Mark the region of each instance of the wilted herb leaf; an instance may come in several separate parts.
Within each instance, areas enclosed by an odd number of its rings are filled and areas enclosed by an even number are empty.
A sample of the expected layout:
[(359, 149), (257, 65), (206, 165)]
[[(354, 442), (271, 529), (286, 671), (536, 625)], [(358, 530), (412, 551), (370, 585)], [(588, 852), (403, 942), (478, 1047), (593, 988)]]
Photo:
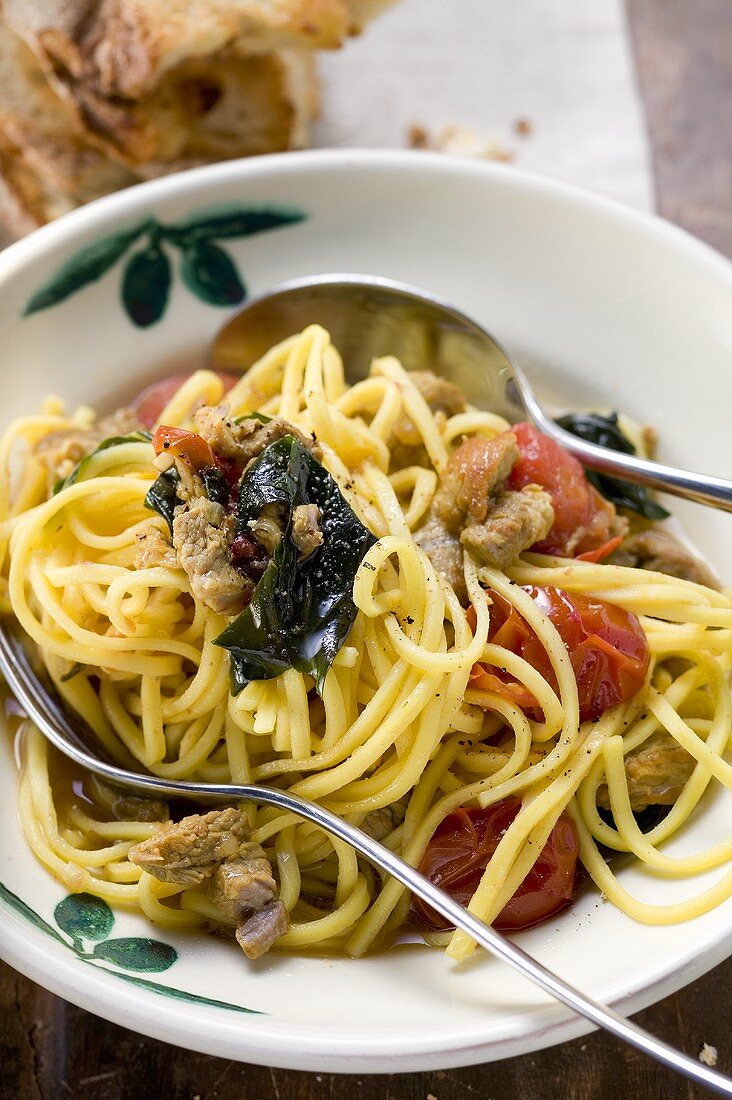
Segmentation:
[[(231, 653), (232, 692), (237, 695), (250, 680), (269, 679), (291, 667), (314, 676), (320, 693), (329, 667), (347, 636), (357, 613), (352, 596), (354, 577), (365, 553), (376, 540), (354, 514), (331, 475), (293, 436), (287, 436), (271, 444), (247, 470), (240, 486), (237, 514), (238, 530), (247, 531), (249, 521), (257, 518), (266, 504), (282, 504), (288, 517), (286, 530), (245, 611), (214, 641)], [(290, 533), (293, 508), (310, 503), (319, 506), (323, 544), (302, 563)]]
[(180, 479), (177, 469), (173, 466), (159, 475), (148, 491), (144, 502), (146, 507), (156, 512), (166, 520), (172, 535), (175, 508), (182, 503), (177, 494)]
[[(617, 412), (606, 415), (594, 413), (572, 413), (558, 418), (557, 422), (561, 427), (582, 439), (621, 453), (636, 454), (636, 449), (619, 427)], [(602, 495), (618, 507), (635, 512), (650, 520), (663, 520), (671, 514), (653, 499), (645, 487), (586, 469), (586, 476)]]

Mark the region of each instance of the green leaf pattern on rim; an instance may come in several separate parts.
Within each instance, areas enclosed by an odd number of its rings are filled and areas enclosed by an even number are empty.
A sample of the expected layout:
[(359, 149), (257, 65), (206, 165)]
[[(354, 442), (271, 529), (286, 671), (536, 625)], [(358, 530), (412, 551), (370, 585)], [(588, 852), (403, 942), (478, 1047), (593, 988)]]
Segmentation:
[(181, 223), (166, 225), (150, 217), (129, 230), (113, 234), (80, 250), (62, 265), (55, 273), (28, 301), (23, 312), (26, 316), (55, 306), (102, 277), (143, 237), (143, 245), (130, 255), (124, 266), (120, 290), (122, 304), (130, 320), (139, 328), (146, 328), (161, 320), (167, 308), (172, 280), (171, 248), (181, 251), (181, 278), (191, 293), (209, 305), (223, 307), (239, 304), (246, 298), (246, 286), (230, 253), (215, 241), (246, 237), (300, 222), (307, 216), (297, 209), (268, 207), (239, 209), (187, 219)]
[[(101, 969), (137, 986), (163, 996), (190, 1003), (206, 1005), (259, 1016), (260, 1011), (183, 990), (140, 977), (139, 973), (158, 973), (168, 970), (178, 959), (178, 953), (173, 946), (162, 941), (146, 937), (131, 937), (109, 938), (115, 921), (113, 912), (104, 900), (88, 893), (71, 894), (59, 901), (54, 910), (54, 919), (60, 932), (46, 921), (15, 893), (0, 882), (0, 900), (35, 927), (74, 953), (80, 961)], [(90, 952), (85, 948), (85, 941), (95, 944)], [(120, 970), (110, 970), (108, 963)]]

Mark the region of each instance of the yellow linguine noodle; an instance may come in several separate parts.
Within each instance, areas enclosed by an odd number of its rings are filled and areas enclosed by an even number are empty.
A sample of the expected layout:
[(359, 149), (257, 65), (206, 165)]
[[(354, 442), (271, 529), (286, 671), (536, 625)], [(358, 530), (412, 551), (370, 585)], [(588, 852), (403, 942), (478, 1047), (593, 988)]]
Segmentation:
[[(464, 435), (493, 436), (507, 426), (494, 414), (472, 410), (450, 418), (434, 413), (395, 358), (376, 360), (368, 378), (347, 386), (341, 361), (325, 330), (315, 325), (272, 349), (225, 397), (234, 416), (255, 411), (284, 417), (319, 441), (325, 465), (355, 512), (377, 537), (357, 572), (353, 593), (358, 616), (317, 697), (310, 677), (291, 669), (274, 679), (249, 683), (237, 697), (230, 694), (228, 653), (213, 643), (228, 621), (194, 599), (185, 572), (174, 564), (137, 567), (140, 540), (154, 529), (167, 538), (166, 522), (143, 505), (157, 472), (149, 442), (114, 446), (91, 457), (74, 483), (49, 496), (46, 473), (33, 449), (41, 437), (72, 423), (53, 401), (44, 413), (12, 424), (0, 446), (0, 546), (4, 567), (0, 600), (33, 640), (62, 698), (88, 722), (113, 758), (130, 758), (162, 778), (271, 783), (321, 803), (359, 825), (371, 814), (400, 804), (384, 842), (417, 865), (437, 825), (457, 806), (490, 806), (511, 795), (522, 799), (521, 811), (504, 834), (469, 906), (487, 921), (494, 919), (531, 868), (560, 814), (567, 808), (578, 825), (582, 863), (607, 898), (638, 921), (659, 924), (688, 920), (732, 894), (732, 872), (723, 872), (715, 885), (672, 905), (649, 905), (630, 896), (597, 845), (634, 856), (652, 874), (687, 878), (730, 862), (732, 840), (683, 858), (664, 854), (663, 844), (683, 827), (710, 785), (732, 786), (732, 769), (724, 758), (731, 731), (732, 603), (726, 594), (657, 573), (525, 553), (507, 575), (491, 569), (481, 578), (517, 608), (539, 637), (552, 664), (558, 691), (520, 657), (487, 641), (490, 609), (470, 556), (465, 554), (465, 580), (477, 623), (473, 630), (462, 605), (411, 536), (427, 512), (450, 454)], [(160, 883), (127, 860), (128, 848), (155, 833), (155, 822), (115, 820), (111, 792), (87, 776), (81, 790), (33, 727), (25, 730), (20, 799), (23, 828), (35, 855), (66, 885), (142, 911), (151, 921), (174, 928), (227, 923), (203, 888)], [(335, 951), (359, 955), (394, 936), (408, 914), (409, 898), (398, 882), (381, 880), (349, 847), (284, 812), (247, 806), (254, 837), (270, 856), (292, 924), (277, 949)], [(521, 585), (550, 585), (603, 598), (638, 615), (649, 639), (652, 667), (639, 695), (593, 722), (580, 723), (576, 682), (561, 637)], [(667, 817), (642, 834), (630, 806), (623, 756), (664, 730), (696, 760), (690, 779)], [(507, 671), (536, 697), (545, 718), (537, 723), (504, 698), (470, 688), (469, 673), (478, 660)], [(162, 423), (190, 428), (195, 408), (223, 400), (223, 384), (214, 373), (199, 370), (181, 387), (159, 418)], [(430, 464), (389, 471), (390, 431), (406, 414), (421, 440)], [(427, 936), (461, 959), (475, 946), (458, 932)], [(614, 826), (597, 811), (597, 791), (607, 784)], [(500, 728), (508, 731), (499, 748), (490, 739)]]

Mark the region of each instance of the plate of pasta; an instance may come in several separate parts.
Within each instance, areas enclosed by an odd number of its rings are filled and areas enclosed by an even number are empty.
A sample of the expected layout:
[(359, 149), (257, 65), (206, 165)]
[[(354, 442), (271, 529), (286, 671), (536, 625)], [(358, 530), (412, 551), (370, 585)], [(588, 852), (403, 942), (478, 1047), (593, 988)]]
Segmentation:
[[(510, 170), (418, 154), (299, 154), (216, 166), (134, 188), (64, 218), (0, 255), (5, 398), (0, 449), (0, 602), (22, 630), (39, 673), (108, 759), (164, 778), (270, 784), (316, 800), (370, 833), (583, 990), (630, 1013), (690, 981), (730, 953), (732, 904), (729, 741), (732, 729), (732, 556), (729, 518), (590, 473), (529, 423), (508, 424), (494, 409), (471, 407), (453, 379), (403, 368), (396, 353), (377, 357), (356, 377), (319, 320), (227, 373), (208, 368), (207, 351), (229, 308), (283, 280), (335, 270), (378, 274), (422, 286), (474, 315), (519, 355), (565, 428), (608, 446), (724, 474), (732, 270), (719, 256), (666, 224)], [(193, 1049), (263, 1064), (353, 1072), (418, 1070), (488, 1061), (562, 1041), (587, 1029), (337, 840), (275, 808), (138, 798), (82, 773), (55, 754), (8, 694), (4, 696), (0, 910), (2, 956), (51, 990), (114, 1021)]]

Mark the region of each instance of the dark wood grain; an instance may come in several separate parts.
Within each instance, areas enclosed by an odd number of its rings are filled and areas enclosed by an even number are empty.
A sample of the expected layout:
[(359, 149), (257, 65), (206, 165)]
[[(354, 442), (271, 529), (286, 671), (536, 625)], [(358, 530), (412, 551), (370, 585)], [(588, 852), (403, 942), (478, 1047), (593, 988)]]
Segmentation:
[[(521, 1100), (694, 1100), (707, 1094), (649, 1062), (606, 1035), (594, 1034), (558, 1048), (487, 1066), (421, 1074), (362, 1077), (305, 1074), (244, 1065), (173, 1048), (112, 1025), (58, 999), (4, 966), (0, 966), (0, 1090), (1, 1100), (196, 1100), (410, 1100)], [(732, 257), (732, 0), (628, 0), (640, 85), (647, 111), (660, 211)], [(694, 984), (636, 1017), (640, 1023), (675, 1045), (695, 1055), (705, 1040), (719, 1048), (719, 1068), (732, 1073), (732, 1040), (728, 1023), (732, 977), (731, 960)]]
[(659, 212), (732, 257), (732, 4), (726, 0), (627, 0), (640, 86), (645, 104), (652, 149)]

